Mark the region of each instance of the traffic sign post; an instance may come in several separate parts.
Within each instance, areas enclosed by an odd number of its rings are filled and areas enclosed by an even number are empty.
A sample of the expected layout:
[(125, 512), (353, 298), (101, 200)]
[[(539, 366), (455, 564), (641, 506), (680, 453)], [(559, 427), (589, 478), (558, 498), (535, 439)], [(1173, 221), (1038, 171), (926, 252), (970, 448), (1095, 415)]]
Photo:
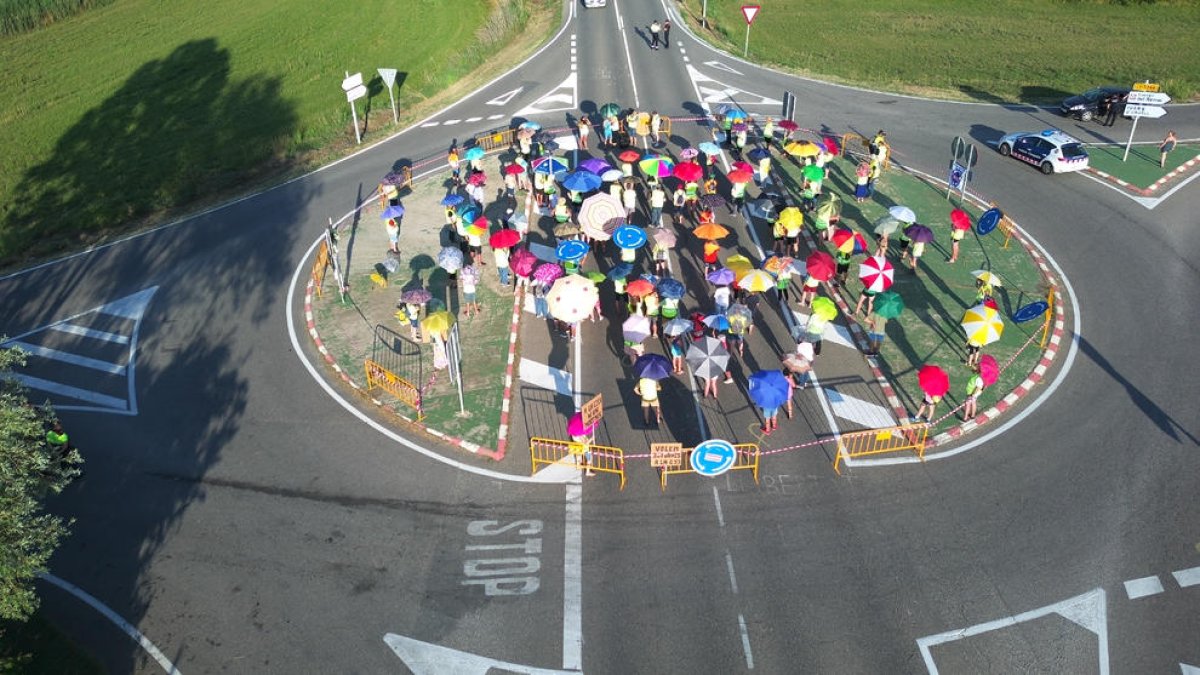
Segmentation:
[(357, 73), (352, 76), (346, 71), (346, 76), (342, 83), (342, 88), (351, 107), (357, 144), (361, 144), (361, 131), (359, 127), (354, 101), (367, 95), (367, 90), (363, 83), (362, 73)]
[(947, 192), (946, 197), (948, 201), (952, 193), (956, 189), (960, 191), (960, 200), (965, 198), (966, 185), (973, 176), (971, 169), (977, 163), (978, 158), (974, 144), (969, 143), (960, 136), (955, 136), (951, 144), (951, 158), (947, 183)]
[(744, 48), (744, 59), (748, 54), (748, 44), (750, 31), (750, 27), (761, 7), (757, 5), (743, 5), (741, 9), (747, 24), (746, 34)]
[(701, 443), (694, 448), (690, 455), (690, 465), (694, 472), (703, 476), (714, 477), (724, 474), (735, 464), (737, 452), (733, 445), (726, 441), (718, 439), (712, 439)]
[(1171, 100), (1167, 94), (1159, 92), (1160, 85), (1146, 81), (1139, 83), (1133, 83), (1132, 90), (1127, 96), (1123, 114), (1133, 118), (1130, 134), (1123, 155), (1122, 162), (1127, 161), (1138, 122), (1142, 117), (1156, 119), (1166, 115), (1166, 110), (1161, 105), (1167, 103)]
[(398, 112), (393, 89), (398, 73), (398, 69), (388, 68), (379, 68), (378, 71), (388, 90), (389, 95), (393, 111), (394, 123), (398, 123)]

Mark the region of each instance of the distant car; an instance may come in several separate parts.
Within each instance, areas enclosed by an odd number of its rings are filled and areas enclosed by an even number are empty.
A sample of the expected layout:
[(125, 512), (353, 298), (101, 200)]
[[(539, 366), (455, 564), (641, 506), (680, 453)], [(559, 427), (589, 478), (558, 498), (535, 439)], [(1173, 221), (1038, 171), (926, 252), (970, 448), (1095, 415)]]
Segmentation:
[(606, 6), (606, 0), (583, 0), (584, 8), (602, 8)]
[(1002, 156), (1011, 156), (1038, 168), (1045, 174), (1085, 170), (1089, 164), (1089, 158), (1080, 141), (1058, 130), (1049, 129), (1041, 132), (1020, 132), (1009, 134), (1001, 138), (998, 145), (998, 150)]
[(1061, 103), (1060, 110), (1064, 116), (1073, 117), (1083, 121), (1088, 121), (1101, 114), (1102, 104), (1105, 99), (1115, 94), (1120, 95), (1120, 102), (1124, 103), (1126, 98), (1130, 91), (1129, 87), (1104, 86), (1091, 89), (1078, 95), (1067, 98)]

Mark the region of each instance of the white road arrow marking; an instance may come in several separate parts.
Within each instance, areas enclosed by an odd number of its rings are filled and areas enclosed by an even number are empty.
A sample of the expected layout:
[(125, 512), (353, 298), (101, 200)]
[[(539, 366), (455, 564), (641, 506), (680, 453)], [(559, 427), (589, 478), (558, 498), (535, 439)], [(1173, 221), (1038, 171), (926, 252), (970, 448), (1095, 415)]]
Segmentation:
[(1181, 675), (1200, 675), (1200, 667), (1198, 667), (1182, 663), (1180, 663)]
[(714, 103), (735, 102), (740, 105), (783, 105), (781, 100), (772, 98), (727, 85), (717, 81), (703, 74), (693, 66), (687, 65), (689, 75), (706, 103)]
[(719, 61), (709, 61), (704, 63), (704, 65), (709, 66), (715, 69), (724, 71), (741, 76), (744, 74)]
[(516, 112), (515, 115), (522, 116), (567, 110), (573, 110), (577, 107), (576, 103), (577, 97), (577, 73), (571, 73), (562, 83), (553, 89), (547, 94), (537, 100), (532, 104)]
[(527, 675), (566, 675), (580, 671), (545, 669), (505, 662), (389, 633), (384, 636), (384, 641), (415, 675), (487, 675), (493, 668), (502, 671)]
[(486, 105), (501, 106), (506, 105), (519, 93), (523, 90), (523, 87), (519, 87), (494, 98), (486, 102)]
[(843, 419), (848, 420), (867, 428), (880, 428), (892, 426), (897, 422), (887, 408), (840, 392), (833, 387), (826, 387), (824, 390), (834, 414)]

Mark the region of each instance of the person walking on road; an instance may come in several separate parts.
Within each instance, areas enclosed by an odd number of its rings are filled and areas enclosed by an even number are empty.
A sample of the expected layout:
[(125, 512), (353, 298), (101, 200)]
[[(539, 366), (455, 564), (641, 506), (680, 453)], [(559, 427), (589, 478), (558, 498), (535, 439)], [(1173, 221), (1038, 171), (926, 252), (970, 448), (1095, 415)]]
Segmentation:
[(649, 30), (651, 34), (651, 50), (658, 50), (660, 45), (660, 38), (661, 26), (657, 20), (653, 20), (649, 27)]
[(664, 46), (665, 48), (669, 48), (670, 44), (670, 40), (669, 36), (671, 28), (671, 23), (669, 19), (664, 19), (662, 26), (662, 31)]
[(581, 115), (578, 122), (579, 149), (584, 150), (588, 150), (588, 142), (591, 130), (591, 122), (587, 115)]
[(1174, 150), (1177, 143), (1177, 138), (1174, 130), (1169, 130), (1166, 136), (1161, 143), (1159, 147), (1160, 157), (1160, 168), (1165, 168), (1165, 164), (1168, 154)]
[(656, 423), (662, 423), (662, 415), (658, 393), (662, 387), (655, 379), (642, 377), (635, 386), (634, 390), (641, 398), (641, 404), (643, 409), (645, 422), (648, 426), (652, 423), (651, 414), (654, 414)]

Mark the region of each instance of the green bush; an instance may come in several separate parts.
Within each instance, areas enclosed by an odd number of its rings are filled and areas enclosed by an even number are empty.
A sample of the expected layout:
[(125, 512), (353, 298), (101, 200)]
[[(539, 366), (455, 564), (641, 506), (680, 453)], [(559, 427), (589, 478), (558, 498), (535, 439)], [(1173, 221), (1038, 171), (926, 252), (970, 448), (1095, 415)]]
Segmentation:
[(109, 4), (113, 0), (0, 0), (0, 35), (12, 35), (29, 31), (98, 6)]

